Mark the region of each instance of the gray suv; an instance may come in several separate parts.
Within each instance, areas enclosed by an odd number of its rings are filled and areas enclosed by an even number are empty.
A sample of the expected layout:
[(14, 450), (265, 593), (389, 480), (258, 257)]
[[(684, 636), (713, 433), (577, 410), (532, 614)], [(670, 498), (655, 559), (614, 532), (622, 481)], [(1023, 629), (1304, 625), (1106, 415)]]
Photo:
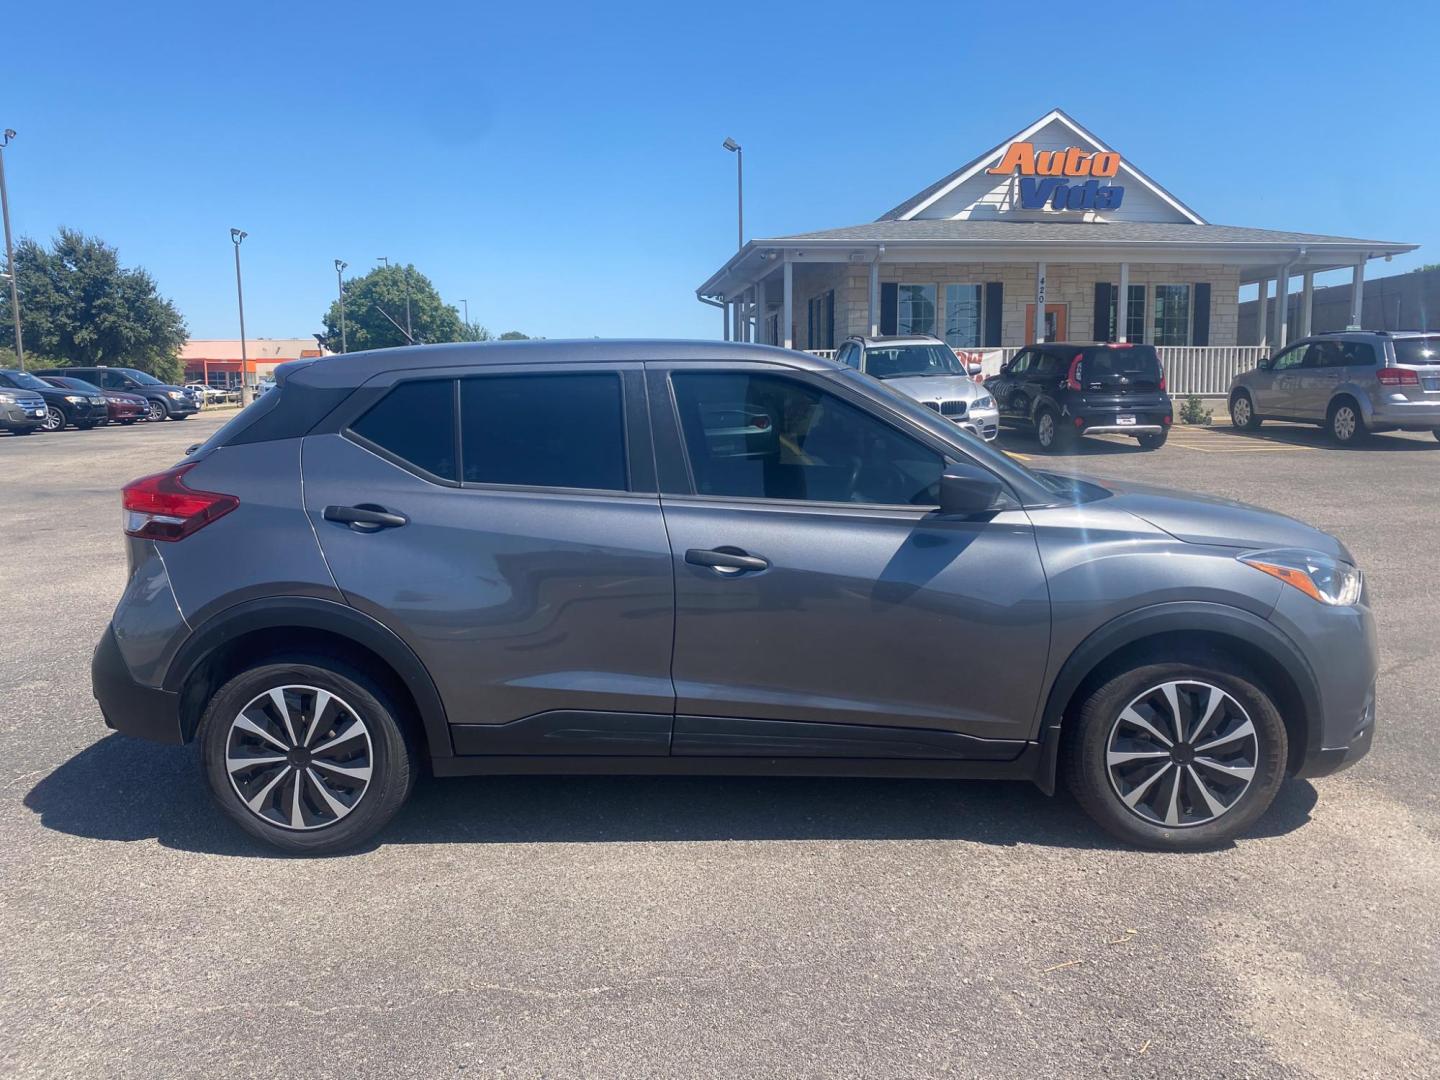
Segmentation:
[(1431, 431), (1440, 439), (1440, 334), (1372, 331), (1325, 334), (1303, 338), (1233, 379), (1228, 402), (1235, 427), (1255, 431), (1265, 419), (1322, 423), (1336, 443), (1347, 445), (1362, 441), (1368, 433), (1394, 430)]
[(1053, 792), (1059, 775), (1101, 825), (1130, 843), (1180, 850), (1215, 845), (1252, 825), (1288, 774), (1321, 776), (1365, 754), (1373, 737), (1377, 639), (1361, 574), (1341, 542), (1298, 521), (1234, 503), (1029, 471), (928, 409), (826, 359), (745, 343), (585, 342), (420, 346), (294, 362), (278, 368), (278, 384), (173, 467), (123, 489), (129, 582), (93, 657), (93, 689), (111, 728), (167, 743), (199, 742), (203, 771), (222, 811), (253, 835), (296, 853), (338, 850), (376, 833), (403, 804), (423, 763), (439, 776), (552, 773), (756, 774), (1025, 779)]

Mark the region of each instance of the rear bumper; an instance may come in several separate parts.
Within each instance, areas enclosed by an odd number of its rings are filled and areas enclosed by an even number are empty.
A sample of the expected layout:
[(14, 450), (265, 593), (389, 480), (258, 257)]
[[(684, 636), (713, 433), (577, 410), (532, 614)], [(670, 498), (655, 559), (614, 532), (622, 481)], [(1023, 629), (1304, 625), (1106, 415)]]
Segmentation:
[(1370, 401), (1370, 416), (1366, 419), (1374, 426), (1391, 426), (1421, 430), (1440, 428), (1440, 400), (1431, 401), (1383, 400)]
[(100, 707), (107, 727), (122, 733), (158, 742), (176, 745), (184, 743), (179, 717), (179, 694), (145, 686), (135, 681), (126, 665), (111, 627), (107, 625), (92, 657), (92, 692)]

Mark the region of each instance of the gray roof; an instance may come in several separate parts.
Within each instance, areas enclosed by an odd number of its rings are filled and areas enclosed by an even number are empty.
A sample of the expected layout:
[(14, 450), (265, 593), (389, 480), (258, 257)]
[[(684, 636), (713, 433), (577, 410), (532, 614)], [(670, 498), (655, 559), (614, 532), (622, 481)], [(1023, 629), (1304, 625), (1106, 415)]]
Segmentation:
[(756, 241), (762, 245), (814, 241), (871, 242), (928, 241), (941, 242), (987, 241), (1102, 244), (1107, 243), (1141, 244), (1146, 243), (1339, 245), (1412, 250), (1416, 245), (1394, 242), (1222, 225), (1158, 222), (1022, 222), (987, 219), (918, 219), (905, 221), (885, 219), (876, 222)]

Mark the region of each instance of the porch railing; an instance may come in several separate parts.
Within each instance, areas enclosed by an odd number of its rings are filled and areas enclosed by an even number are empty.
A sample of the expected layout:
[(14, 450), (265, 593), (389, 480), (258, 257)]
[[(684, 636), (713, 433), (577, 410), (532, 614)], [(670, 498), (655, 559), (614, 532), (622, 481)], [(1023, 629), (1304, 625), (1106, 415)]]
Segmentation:
[[(1266, 346), (1204, 346), (1156, 347), (1166, 373), (1168, 390), (1173, 395), (1199, 395), (1222, 396), (1228, 393), (1231, 380), (1237, 374), (1255, 367), (1261, 357), (1271, 352)], [(1002, 364), (1020, 351), (1018, 347), (974, 349), (969, 354), (980, 359), (984, 376), (997, 374)], [(823, 358), (834, 359), (835, 350), (805, 350)]]

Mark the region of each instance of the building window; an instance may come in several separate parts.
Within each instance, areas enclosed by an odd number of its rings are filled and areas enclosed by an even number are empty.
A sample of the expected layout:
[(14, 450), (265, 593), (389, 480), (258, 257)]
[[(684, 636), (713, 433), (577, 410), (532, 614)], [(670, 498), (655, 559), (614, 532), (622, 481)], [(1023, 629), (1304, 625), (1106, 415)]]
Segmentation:
[(1190, 332), (1190, 287), (1186, 285), (1157, 285), (1155, 289), (1154, 306), (1154, 322), (1155, 332), (1153, 343), (1158, 346), (1183, 346), (1189, 344)]
[(834, 348), (834, 293), (832, 289), (812, 298), (808, 302), (808, 348), (813, 349), (829, 350)]
[[(1130, 284), (1126, 320), (1126, 340), (1130, 343), (1144, 343), (1146, 339), (1145, 331), (1146, 319), (1146, 286), (1142, 284)], [(1105, 340), (1111, 341), (1119, 340), (1116, 333), (1118, 285), (1112, 284), (1110, 288), (1110, 306)]]
[(972, 349), (981, 347), (983, 326), (981, 308), (983, 286), (976, 284), (947, 284), (945, 288), (945, 341), (953, 349)]
[(902, 284), (898, 285), (897, 333), (901, 335), (934, 335), (936, 331), (936, 301), (937, 287), (932, 284)]

